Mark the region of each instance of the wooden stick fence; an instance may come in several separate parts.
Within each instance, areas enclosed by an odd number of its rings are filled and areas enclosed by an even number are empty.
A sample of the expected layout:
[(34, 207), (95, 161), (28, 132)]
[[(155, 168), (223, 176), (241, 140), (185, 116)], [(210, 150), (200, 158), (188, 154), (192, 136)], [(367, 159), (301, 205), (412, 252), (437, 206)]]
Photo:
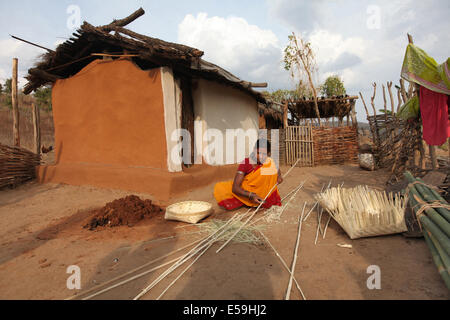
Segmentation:
[(40, 156), (37, 155), (25, 149), (18, 147), (11, 147), (0, 144), (0, 189), (9, 186), (14, 187), (21, 183), (34, 179), (36, 176), (35, 168), (40, 165)]

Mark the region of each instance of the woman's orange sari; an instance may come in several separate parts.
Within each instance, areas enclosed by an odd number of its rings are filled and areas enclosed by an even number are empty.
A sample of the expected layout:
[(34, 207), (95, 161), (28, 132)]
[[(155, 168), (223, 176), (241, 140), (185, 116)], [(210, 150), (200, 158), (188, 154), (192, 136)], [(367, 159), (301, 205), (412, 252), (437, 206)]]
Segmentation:
[[(256, 194), (264, 200), (268, 194), (277, 183), (278, 175), (278, 171), (273, 160), (271, 158), (267, 158), (266, 162), (261, 166), (257, 167), (251, 172), (246, 175), (244, 179), (241, 187), (245, 190)], [(243, 206), (258, 207), (257, 203), (250, 200), (248, 198), (237, 195), (232, 192), (233, 180), (222, 182), (216, 184), (214, 190), (214, 197), (220, 206), (228, 210), (233, 210)], [(262, 207), (269, 208), (274, 205), (281, 206), (281, 199), (277, 187), (275, 187), (266, 200)]]

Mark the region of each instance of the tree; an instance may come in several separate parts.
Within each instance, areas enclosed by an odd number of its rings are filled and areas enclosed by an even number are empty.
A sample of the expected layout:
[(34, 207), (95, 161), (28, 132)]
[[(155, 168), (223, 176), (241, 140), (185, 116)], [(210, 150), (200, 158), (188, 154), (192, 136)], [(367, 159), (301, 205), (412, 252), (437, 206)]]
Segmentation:
[(346, 89), (345, 89), (343, 81), (337, 75), (333, 75), (333, 76), (328, 77), (324, 83), (321, 87), (321, 94), (327, 97), (340, 96), (342, 96), (346, 95)]
[(51, 109), (52, 111), (52, 91), (51, 87), (44, 87), (37, 89), (34, 94), (34, 96), (36, 99), (37, 104), (39, 108), (50, 111)]
[(5, 104), (10, 108), (12, 108), (12, 78), (8, 78), (10, 79), (6, 79), (4, 86), (3, 92), (5, 95)]
[(313, 95), (316, 114), (320, 126), (320, 114), (317, 99), (317, 92), (312, 79), (314, 73), (316, 69), (315, 57), (309, 42), (305, 42), (302, 38), (296, 36), (294, 32), (289, 37), (289, 43), (284, 52), (284, 57), (285, 69), (291, 72), (291, 76), (295, 79), (296, 75), (301, 80), (306, 77)]
[(3, 87), (1, 83), (0, 84), (0, 97), (2, 95), (3, 91)]

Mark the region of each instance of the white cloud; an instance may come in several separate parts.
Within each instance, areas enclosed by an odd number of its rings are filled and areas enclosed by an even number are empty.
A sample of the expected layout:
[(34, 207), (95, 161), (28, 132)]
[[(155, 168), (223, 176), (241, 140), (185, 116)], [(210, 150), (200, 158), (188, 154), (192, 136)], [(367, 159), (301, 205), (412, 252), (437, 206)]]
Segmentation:
[(178, 41), (183, 44), (197, 48), (205, 52), (204, 59), (214, 63), (228, 70), (243, 79), (253, 81), (268, 81), (269, 79), (281, 79), (273, 75), (282, 73), (281, 63), (282, 55), (282, 50), (277, 37), (271, 30), (264, 30), (255, 25), (251, 25), (243, 18), (230, 16), (226, 18), (214, 16), (210, 17), (205, 13), (200, 13), (195, 16), (188, 14), (179, 25), (178, 32)]

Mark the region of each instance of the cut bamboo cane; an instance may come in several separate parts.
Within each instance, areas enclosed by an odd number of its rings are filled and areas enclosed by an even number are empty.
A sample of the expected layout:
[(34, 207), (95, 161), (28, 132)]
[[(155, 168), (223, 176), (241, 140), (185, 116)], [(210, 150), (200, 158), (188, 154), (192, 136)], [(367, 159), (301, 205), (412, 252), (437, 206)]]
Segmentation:
[(301, 216), (299, 220), (297, 239), (294, 254), (294, 258), (292, 264), (290, 277), (286, 293), (285, 300), (290, 300), (290, 295), (292, 287), (293, 276), (294, 276), (297, 259), (298, 253), (298, 249), (300, 241), (302, 224), (305, 210), (306, 206), (307, 203), (305, 201), (303, 208)]
[(317, 205), (318, 205), (318, 202), (315, 202), (313, 206), (312, 206), (310, 210), (304, 219), (304, 223), (308, 218), (309, 216)]
[(295, 283), (297, 288), (302, 296), (303, 299), (306, 300), (306, 298), (302, 290), (295, 277), (292, 273), (291, 271), (284, 260), (272, 244), (267, 237), (263, 232), (259, 230), (260, 234), (262, 235), (265, 240), (273, 250), (276, 254), (277, 256), (280, 260), (283, 265), (290, 275), (292, 275), (294, 283)]
[(429, 248), (434, 262), (436, 266), (438, 271), (447, 287), (450, 291), (450, 279), (449, 272), (444, 268), (442, 260), (438, 252), (433, 243), (429, 237), (428, 233), (424, 233), (424, 237)]
[(301, 183), (297, 186), (297, 187), (293, 189), (285, 196), (281, 199), (281, 203), (282, 202), (287, 198), (293, 193), (295, 192), (303, 186), (304, 182), (303, 182)]
[(323, 237), (323, 239), (325, 239), (328, 227), (332, 217), (330, 214), (329, 217), (325, 226)]
[[(302, 182), (300, 186), (295, 189), (296, 192), (294, 194), (289, 200), (287, 204), (286, 202), (286, 205), (284, 205), (279, 215), (280, 219), (282, 215), (290, 202), (291, 201), (294, 199), (300, 189), (302, 189), (304, 184), (307, 181), (305, 180), (306, 181)], [(265, 218), (265, 216), (263, 216), (261, 217), (250, 223), (249, 222), (249, 226), (253, 226), (254, 225), (261, 220)]]
[[(102, 287), (112, 283), (133, 273), (144, 268), (157, 262), (169, 256), (185, 249), (192, 246), (197, 243), (201, 241), (201, 239), (196, 241), (171, 252), (153, 260), (141, 266), (131, 270), (121, 275), (107, 281), (107, 282), (103, 283), (99, 286), (85, 291), (77, 295), (72, 296), (64, 300), (72, 300), (81, 296), (83, 296), (94, 291), (99, 289), (99, 287)], [(111, 290), (109, 289), (104, 292)]]
[(178, 258), (176, 258), (163, 264), (146, 271), (132, 277), (128, 279), (122, 281), (114, 285), (99, 291), (82, 299), (83, 300), (89, 300), (96, 296), (100, 295), (106, 292), (123, 285), (139, 278), (157, 270), (178, 260)]
[(210, 244), (218, 240), (222, 234), (227, 231), (227, 226), (236, 222), (238, 222), (244, 218), (250, 210), (248, 210), (246, 214), (238, 216), (239, 215), (235, 215), (213, 233), (203, 239), (199, 245), (198, 245), (182, 257), (164, 272), (132, 300), (138, 300), (142, 297), (168, 275), (194, 256), (204, 248)]
[(315, 243), (313, 244), (317, 245), (318, 236), (319, 234), (319, 230), (322, 234), (321, 229), (321, 219), (323, 211), (323, 208), (320, 209), (320, 213), (319, 211), (319, 207), (317, 207), (318, 211), (317, 209), (318, 215), (318, 226), (316, 232)]
[(199, 258), (211, 247), (213, 243), (210, 243), (192, 262), (192, 263), (188, 265), (188, 267), (183, 270), (165, 289), (156, 300), (160, 300), (164, 295), (176, 282), (180, 277), (186, 273)]

